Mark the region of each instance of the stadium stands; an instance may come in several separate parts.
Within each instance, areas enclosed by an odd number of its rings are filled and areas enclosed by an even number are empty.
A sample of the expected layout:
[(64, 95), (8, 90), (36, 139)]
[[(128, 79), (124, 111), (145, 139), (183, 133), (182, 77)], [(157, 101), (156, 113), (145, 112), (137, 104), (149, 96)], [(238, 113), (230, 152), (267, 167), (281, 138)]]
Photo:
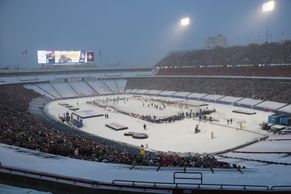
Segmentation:
[[(223, 48), (216, 48), (209, 50), (203, 50), (181, 51), (173, 52), (169, 54), (158, 63), (157, 66), (162, 67), (169, 66), (167, 67), (182, 66), (218, 66), (236, 65), (251, 64), (255, 65), (264, 64), (286, 64), (291, 63), (291, 41), (289, 40), (282, 43), (268, 43), (259, 45), (257, 44), (252, 44), (245, 46), (234, 46)], [(285, 75), (284, 70), (279, 73), (275, 72), (279, 77), (281, 73)], [(253, 74), (258, 75), (259, 71), (253, 72), (248, 72)], [(274, 73), (270, 71), (266, 70), (268, 73)], [(261, 75), (265, 75), (264, 70)], [(288, 69), (290, 74), (290, 66)], [(231, 75), (234, 75), (233, 72), (231, 72)]]
[(27, 84), (29, 85), (24, 85), (24, 87), (28, 89), (33, 90), (38, 93), (42, 95), (46, 96), (52, 99), (56, 99), (56, 96), (54, 96), (47, 92), (47, 90), (44, 90), (37, 85)]
[(258, 79), (236, 78), (220, 78), (198, 77), (154, 77), (150, 78), (128, 78), (128, 84), (127, 89), (137, 89), (135, 88), (152, 90), (171, 91), (178, 91), (209, 94), (227, 96), (250, 98), (261, 100), (268, 100), (278, 102), (287, 103), (291, 103), (290, 94), (291, 96), (291, 80), (275, 79)]
[(124, 79), (100, 80), (99, 81), (89, 78), (89, 80), (74, 79), (70, 80), (67, 79), (66, 82), (61, 80), (56, 81), (51, 83), (42, 83), (28, 84), (24, 86), (28, 89), (31, 89), (38, 93), (53, 99), (68, 98), (75, 97), (92, 96), (102, 94), (113, 94), (124, 93), (126, 88), (127, 80)]
[[(38, 150), (43, 152), (75, 158), (92, 161), (131, 164), (136, 164), (158, 166), (176, 166), (209, 167), (230, 168), (229, 164), (217, 161), (213, 156), (201, 156), (197, 155), (193, 156), (181, 157), (177, 155), (169, 155), (162, 153), (158, 153), (154, 155), (146, 154), (142, 157), (138, 154), (133, 153), (110, 146), (97, 143), (93, 140), (85, 135), (76, 135), (57, 129), (52, 128), (46, 124), (34, 118), (27, 110), (28, 103), (40, 95), (36, 93), (17, 85), (12, 85), (10, 86), (1, 86), (2, 95), (0, 97), (1, 102), (0, 111), (1, 120), (0, 127), (0, 143), (22, 147), (34, 150)], [(58, 85), (57, 88), (63, 88), (64, 85)]]
[(77, 97), (78, 95), (76, 91), (71, 87), (70, 86), (69, 84), (64, 82), (59, 82), (61, 83), (53, 83), (51, 84), (54, 89), (59, 93), (61, 97), (65, 98), (72, 97)]
[(108, 86), (104, 85), (104, 82), (96, 80), (89, 80), (86, 82), (100, 94), (111, 94), (113, 93), (111, 89), (108, 88)]
[(59, 92), (55, 90), (50, 83), (43, 83), (41, 84), (37, 84), (37, 87), (41, 89), (50, 95), (54, 96), (56, 98), (62, 98), (62, 96), (58, 93)]
[[(276, 50), (272, 55), (270, 50), (285, 46), (290, 50), (290, 42), (273, 45), (272, 49), (267, 45), (251, 45), (244, 47), (232, 47), (237, 53), (228, 48), (218, 48), (206, 51), (206, 50), (172, 53), (160, 62), (157, 68), (151, 71), (103, 72), (89, 73), (75, 72), (74, 74), (56, 73), (51, 72), (47, 75), (37, 75), (33, 74), (25, 75), (20, 74), (1, 77), (1, 99), (0, 114), (2, 119), (0, 125), (0, 143), (17, 146), (39, 151), (78, 159), (122, 164), (166, 167), (191, 167), (230, 168), (228, 163), (219, 161), (211, 155), (191, 155), (182, 157), (173, 153), (146, 153), (142, 158), (135, 148), (128, 149), (118, 142), (113, 143), (106, 139), (106, 146), (104, 140), (100, 141), (101, 137), (93, 137), (81, 132), (75, 134), (67, 132), (72, 130), (69, 125), (64, 128), (64, 124), (48, 117), (44, 107), (50, 100), (88, 96), (125, 93), (155, 95), (176, 97), (224, 103), (260, 109), (268, 111), (273, 110), (290, 113), (291, 78), (291, 65), (285, 64), (291, 61), (290, 53)], [(261, 46), (266, 49), (266, 53), (256, 57), (252, 56), (253, 49), (261, 50)], [(25, 89), (19, 85), (4, 85), (9, 83), (24, 84)], [(157, 70), (158, 76), (153, 76)], [(47, 97), (39, 97), (40, 94)], [(40, 117), (42, 121), (35, 119)]]
[(127, 80), (123, 79), (124, 80), (121, 79), (117, 79), (119, 80), (115, 80), (119, 93), (125, 93), (126, 86), (127, 84)]
[(207, 76), (205, 75), (212, 76), (258, 76), (279, 77), (290, 77), (291, 75), (291, 65), (269, 66), (253, 66), (247, 65), (249, 66), (234, 66), (224, 67), (226, 66), (218, 67), (199, 67), (194, 66), (178, 67), (174, 68), (172, 67), (162, 68), (164, 67), (159, 67), (158, 75), (193, 75), (200, 76), (202, 75)]
[(110, 89), (108, 90), (111, 90), (114, 94), (119, 93), (119, 90), (117, 85), (115, 81), (116, 80), (104, 80), (103, 82), (105, 86), (106, 86)]
[(74, 90), (75, 91), (77, 92), (79, 96), (88, 96), (97, 95), (97, 93), (88, 86), (85, 82), (80, 81), (76, 81), (74, 82), (68, 82), (68, 83)]
[(224, 48), (216, 48), (209, 50), (178, 51), (171, 53), (162, 59), (156, 66), (158, 71), (157, 75), (176, 75), (223, 76), (257, 76), (280, 77), (291, 77), (291, 41), (286, 41), (282, 43), (272, 43), (259, 45), (255, 44), (251, 44), (246, 46), (235, 46)]

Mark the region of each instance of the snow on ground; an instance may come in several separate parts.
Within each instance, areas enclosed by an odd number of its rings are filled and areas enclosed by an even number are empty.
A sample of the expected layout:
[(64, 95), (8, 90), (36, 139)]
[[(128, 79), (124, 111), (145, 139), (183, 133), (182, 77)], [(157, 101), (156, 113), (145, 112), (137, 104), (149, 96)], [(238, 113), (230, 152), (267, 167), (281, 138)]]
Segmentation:
[(23, 188), (11, 186), (9, 185), (0, 184), (0, 193), (5, 194), (50, 194), (47, 192), (43, 192), (30, 189)]
[[(81, 130), (103, 137), (117, 141), (127, 143), (135, 146), (148, 145), (148, 150), (163, 151), (201, 153), (211, 153), (220, 152), (250, 142), (251, 142), (268, 134), (261, 130), (259, 124), (267, 120), (268, 115), (273, 113), (255, 110), (256, 115), (247, 115), (235, 113), (231, 111), (238, 108), (232, 106), (207, 102), (208, 106), (209, 110), (216, 108), (216, 113), (212, 113), (211, 116), (219, 121), (208, 122), (204, 121), (199, 122), (198, 119), (188, 118), (172, 123), (152, 123), (136, 118), (121, 114), (113, 110), (105, 109), (85, 102), (96, 100), (104, 100), (107, 98), (116, 98), (116, 96), (112, 95), (110, 96), (92, 97), (88, 98), (70, 99), (54, 101), (46, 107), (49, 113), (56, 118), (66, 112), (72, 113), (68, 108), (59, 105), (60, 102), (64, 102), (84, 110), (94, 110), (101, 113), (105, 113), (109, 114), (109, 120), (102, 117), (98, 117), (83, 119), (84, 126)], [(147, 102), (141, 101), (133, 100), (132, 95), (119, 95), (120, 98), (127, 97), (128, 101), (120, 101), (115, 105), (124, 110), (131, 112), (139, 112), (140, 115), (154, 115), (159, 113), (159, 116), (167, 116), (171, 113), (184, 111), (197, 111), (199, 107), (193, 108), (185, 107), (181, 109), (177, 106), (169, 105), (162, 111), (147, 107)], [(124, 132), (133, 132), (148, 133), (149, 139), (134, 139), (129, 136), (124, 136)], [(105, 126), (106, 123), (116, 122), (128, 127), (128, 130), (116, 131)], [(158, 98), (169, 101), (174, 101), (188, 103), (183, 99), (169, 97), (165, 98)], [(194, 134), (194, 129), (197, 124), (199, 124), (200, 134)], [(191, 100), (189, 103), (197, 105), (206, 103), (204, 102)], [(233, 118), (233, 124), (227, 124), (227, 119)], [(211, 139), (211, 132), (214, 132), (214, 139)], [(142, 129), (144, 124), (146, 124), (147, 130)], [(240, 123), (242, 123), (243, 129), (240, 131)], [(240, 110), (250, 110), (241, 107)], [(149, 96), (142, 97), (148, 100)], [(201, 108), (206, 109), (203, 105)], [(151, 97), (156, 99), (159, 97)]]
[(273, 162), (282, 163), (289, 163), (291, 166), (291, 157), (286, 154), (267, 154), (247, 153), (249, 154), (243, 153), (228, 153), (223, 155), (226, 156), (242, 158), (256, 160), (260, 160)]
[[(215, 157), (222, 161), (247, 167), (262, 166), (266, 165), (267, 166), (265, 162), (284, 163), (289, 165), (285, 168), (290, 168), (291, 162), (291, 154), (290, 156), (291, 148), (291, 138), (289, 134), (283, 135), (273, 134), (275, 135), (270, 135), (268, 139), (250, 145), (222, 155), (232, 158)], [(255, 162), (260, 160), (264, 162)]]
[(59, 175), (64, 175), (77, 178), (81, 178), (94, 180), (102, 182), (111, 182), (115, 179), (134, 180), (138, 180), (143, 179), (156, 181), (163, 180), (168, 181), (172, 180), (172, 173), (166, 172), (159, 173), (153, 171), (135, 170), (133, 171), (129, 170), (130, 166), (121, 164), (114, 164), (100, 163), (89, 161), (80, 160), (59, 156), (55, 157), (54, 155), (43, 153), (39, 154), (40, 152), (27, 149), (21, 148), (0, 144), (1, 165), (8, 166), (33, 170), (39, 172), (45, 172), (54, 174)]
[[(270, 135), (269, 140), (259, 142), (226, 154), (224, 155), (237, 158), (224, 158), (216, 155), (218, 160), (247, 167), (242, 174), (236, 169), (215, 169), (213, 174), (209, 169), (197, 168), (193, 168), (192, 171), (203, 173), (203, 184), (209, 184), (214, 183), (227, 184), (274, 185), (291, 185), (291, 180), (290, 178), (291, 170), (290, 166), (275, 164), (268, 164), (244, 159), (262, 160), (280, 162), (291, 163), (290, 156), (282, 153), (291, 151), (291, 145), (289, 140), (291, 135), (271, 135), (260, 129), (259, 124), (267, 119), (267, 116), (273, 113), (259, 111), (255, 110), (256, 115), (244, 115), (231, 112), (238, 107), (220, 104), (207, 103), (209, 109), (215, 108), (217, 112), (212, 114), (213, 118), (220, 120), (213, 122), (200, 122), (199, 126), (202, 132), (198, 134), (194, 134), (194, 127), (199, 123), (197, 120), (187, 119), (173, 123), (155, 124), (121, 114), (108, 109), (101, 108), (85, 102), (100, 99), (105, 99), (110, 96), (104, 96), (100, 97), (95, 97), (55, 101), (49, 104), (46, 108), (51, 115), (56, 118), (69, 110), (57, 103), (64, 102), (84, 110), (94, 110), (101, 113), (105, 113), (109, 114), (109, 120), (102, 117), (91, 118), (83, 120), (85, 125), (81, 130), (100, 136), (134, 145), (148, 144), (150, 149), (166, 151), (187, 152), (212, 152), (221, 151), (253, 140), (266, 135)], [(167, 182), (172, 183), (173, 179), (173, 173), (181, 170), (174, 168), (161, 168), (158, 172), (156, 167), (136, 167), (130, 170), (131, 166), (120, 164), (111, 164), (80, 160), (57, 156), (17, 147), (0, 144), (0, 161), (2, 165), (26, 169), (35, 171), (86, 179), (109, 183), (117, 179), (126, 180)], [(149, 134), (149, 139), (143, 140), (135, 140), (130, 137), (126, 137), (122, 134), (129, 131), (142, 132)], [(105, 123), (116, 122), (129, 127), (129, 129), (124, 131), (115, 131), (106, 127)], [(252, 153), (240, 153), (237, 151), (256, 152), (265, 152), (269, 151), (280, 152), (281, 154), (273, 154), (264, 153), (260, 154)], [(138, 105), (129, 101), (126, 102), (128, 110), (133, 110)], [(148, 110), (140, 107), (140, 114), (146, 114)], [(173, 101), (185, 102), (182, 99), (164, 98)], [(203, 104), (206, 102), (194, 101), (190, 102), (196, 105)], [(214, 140), (210, 140), (210, 132), (213, 131), (215, 136)], [(238, 122), (243, 122), (243, 129), (239, 131), (239, 126)], [(228, 125), (226, 120), (232, 118), (234, 122)], [(147, 124), (147, 130), (142, 129), (143, 124)], [(123, 95), (122, 97), (126, 97), (131, 98), (132, 95)], [(181, 111), (177, 106), (176, 110)], [(175, 111), (175, 107), (170, 107)]]
[[(129, 180), (142, 181), (173, 182), (173, 172), (181, 171), (174, 168), (169, 168), (158, 171), (154, 168), (145, 167), (130, 169), (129, 165), (100, 163), (88, 161), (73, 159), (60, 156), (55, 156), (48, 154), (22, 148), (0, 144), (0, 158), (2, 165), (20, 168), (33, 171), (51, 173), (56, 175), (60, 175), (93, 180), (103, 182), (110, 183), (114, 180), (118, 179)], [(244, 174), (242, 174), (238, 171), (234, 169), (231, 170), (215, 169), (213, 174), (209, 169), (197, 168), (193, 169), (193, 171), (203, 173), (203, 183), (206, 184), (214, 183), (227, 184), (249, 184), (254, 185), (254, 184), (271, 186), (276, 185), (291, 185), (291, 178), (290, 180), (291, 169), (289, 166), (279, 165), (254, 165), (259, 163), (253, 163), (253, 165), (247, 169), (243, 170)]]
[(236, 150), (236, 151), (241, 152), (267, 152), (265, 153), (272, 152), (291, 152), (291, 140), (272, 141), (266, 140), (268, 141), (262, 141), (252, 145)]

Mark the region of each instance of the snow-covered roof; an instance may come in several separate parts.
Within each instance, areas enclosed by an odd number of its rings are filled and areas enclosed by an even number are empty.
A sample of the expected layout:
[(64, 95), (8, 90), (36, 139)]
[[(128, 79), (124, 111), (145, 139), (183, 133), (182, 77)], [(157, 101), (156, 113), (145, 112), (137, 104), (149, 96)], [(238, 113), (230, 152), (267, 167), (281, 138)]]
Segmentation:
[(256, 105), (256, 107), (264, 108), (267, 109), (276, 110), (282, 107), (287, 105), (286, 103), (282, 103), (271, 101), (265, 101), (261, 103)]
[(223, 97), (222, 95), (213, 95), (209, 94), (211, 95), (207, 95), (201, 98), (201, 99), (208, 100), (217, 100)]
[(243, 99), (236, 102), (238, 105), (244, 105), (253, 106), (263, 101), (261, 100), (249, 98), (243, 98)]
[(131, 89), (127, 89), (126, 88), (125, 93), (129, 93), (133, 90)]
[(282, 108), (278, 109), (280, 111), (288, 113), (291, 113), (291, 104), (289, 105), (288, 105)]
[(190, 94), (192, 93), (190, 92), (178, 92), (176, 93), (172, 96), (179, 97), (185, 97), (189, 95)]
[(140, 89), (133, 89), (129, 92), (131, 93), (135, 93)]
[(161, 90), (150, 90), (146, 93), (149, 94), (158, 94), (162, 92)]
[(242, 97), (236, 97), (230, 96), (226, 96), (218, 100), (218, 102), (226, 102), (233, 103), (237, 101), (242, 99)]
[(192, 94), (188, 95), (188, 98), (197, 98), (198, 99), (202, 97), (208, 95), (205, 93), (190, 93)]
[(144, 89), (142, 89), (137, 91), (134, 93), (140, 94), (144, 94), (150, 90)]
[(159, 94), (161, 95), (172, 95), (176, 93), (176, 91), (164, 91)]

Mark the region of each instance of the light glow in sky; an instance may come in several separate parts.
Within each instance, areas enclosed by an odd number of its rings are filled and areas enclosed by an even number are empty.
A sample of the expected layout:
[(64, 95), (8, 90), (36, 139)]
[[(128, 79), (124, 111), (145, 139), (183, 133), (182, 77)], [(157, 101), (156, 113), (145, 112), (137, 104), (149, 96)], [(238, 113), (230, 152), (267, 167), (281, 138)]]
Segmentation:
[(184, 17), (186, 18), (182, 18), (180, 21), (181, 26), (188, 26), (190, 23), (190, 18), (188, 17)]
[(264, 12), (268, 12), (273, 10), (275, 6), (275, 2), (274, 1), (270, 1), (265, 3), (262, 5), (262, 11)]
[[(262, 6), (265, 0), (164, 0), (124, 0), (120, 1), (112, 0), (51, 0), (47, 1), (33, 0), (0, 0), (0, 67), (7, 65), (13, 65), (21, 67), (40, 67), (37, 63), (37, 50), (94, 50), (96, 54), (95, 61), (97, 66), (154, 66), (164, 57), (172, 51), (180, 51), (185, 49), (185, 40), (187, 40), (187, 50), (204, 49), (205, 39), (222, 34), (227, 40), (227, 46), (240, 45), (246, 45), (251, 43), (260, 44), (265, 43), (266, 15), (262, 10)], [(291, 39), (291, 25), (289, 25), (291, 16), (291, 0), (276, 0), (275, 7), (268, 19), (269, 27), (269, 42), (280, 42)], [(190, 18), (188, 26), (181, 26), (181, 20), (184, 16)]]

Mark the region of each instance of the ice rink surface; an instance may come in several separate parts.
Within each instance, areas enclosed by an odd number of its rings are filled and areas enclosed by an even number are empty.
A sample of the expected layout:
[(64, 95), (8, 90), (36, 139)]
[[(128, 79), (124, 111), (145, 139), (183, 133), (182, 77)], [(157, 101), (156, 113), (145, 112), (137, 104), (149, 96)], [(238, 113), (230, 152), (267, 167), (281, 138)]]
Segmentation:
[[(138, 147), (142, 145), (146, 146), (148, 150), (161, 151), (168, 152), (166, 151), (185, 153), (215, 153), (234, 148), (241, 145), (254, 141), (267, 135), (267, 132), (260, 129), (260, 123), (267, 121), (267, 117), (273, 113), (256, 110), (251, 110), (257, 113), (253, 115), (240, 114), (231, 112), (236, 109), (251, 111), (250, 109), (228, 105), (191, 100), (187, 101), (179, 98), (158, 97), (148, 96), (133, 97), (133, 95), (111, 95), (109, 96), (102, 96), (60, 100), (49, 103), (46, 108), (50, 115), (57, 118), (67, 112), (71, 113), (72, 111), (58, 103), (66, 103), (77, 108), (81, 111), (92, 110), (99, 113), (108, 114), (109, 118), (107, 119), (103, 116), (83, 119), (83, 126), (80, 130), (99, 136), (116, 141), (129, 144)], [(116, 109), (141, 115), (154, 115), (162, 118), (183, 112), (198, 111), (200, 109), (217, 110), (209, 115), (216, 121), (199, 121), (198, 118), (188, 118), (170, 123), (152, 123), (134, 117), (119, 113)], [(146, 139), (134, 139), (130, 136), (123, 136), (127, 132), (133, 132), (146, 133), (149, 137)], [(116, 131), (105, 126), (106, 124), (113, 122), (129, 127), (126, 130)], [(95, 101), (102, 102), (107, 105), (105, 109), (87, 102)], [(151, 102), (159, 107), (165, 105), (164, 109), (160, 110), (151, 106)], [(193, 133), (197, 124), (201, 132), (197, 134)], [(232, 124), (227, 124), (227, 119), (233, 119)], [(213, 131), (214, 139), (210, 138)], [(198, 106), (203, 104), (208, 104), (208, 106)], [(146, 124), (146, 130), (142, 127)], [(159, 103), (157, 100), (163, 100)], [(110, 106), (115, 108), (109, 108)]]

